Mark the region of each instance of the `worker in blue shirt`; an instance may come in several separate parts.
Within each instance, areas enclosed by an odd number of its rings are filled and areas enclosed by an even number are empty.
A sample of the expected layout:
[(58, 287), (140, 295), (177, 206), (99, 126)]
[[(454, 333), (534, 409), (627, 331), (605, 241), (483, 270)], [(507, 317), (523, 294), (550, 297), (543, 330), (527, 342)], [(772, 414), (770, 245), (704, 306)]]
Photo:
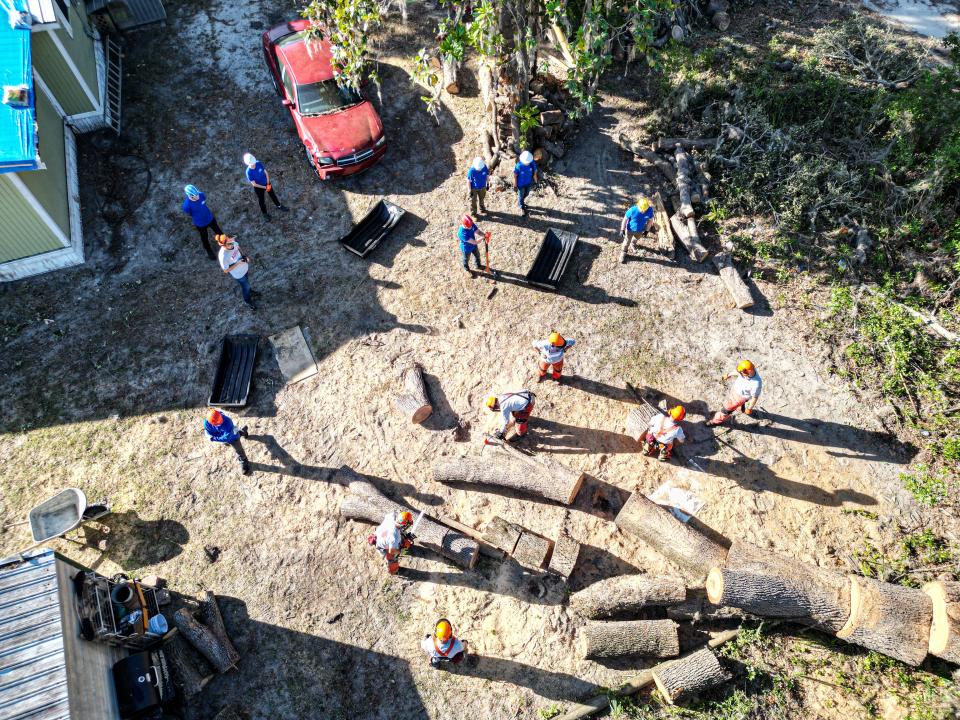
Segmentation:
[(245, 176), (254, 189), (263, 218), (269, 222), (271, 218), (266, 209), (265, 202), (265, 194), (269, 196), (277, 208), (282, 211), (288, 211), (287, 207), (280, 202), (274, 190), (268, 173), (262, 164), (250, 153), (245, 153), (243, 158), (246, 167)]
[(475, 273), (469, 269), (469, 259), (472, 254), (478, 272), (483, 270), (476, 234), (479, 229), (470, 215), (464, 215), (457, 232), (462, 258), (462, 264), (465, 272), (469, 274), (471, 277), (475, 277)]
[(489, 170), (484, 161), (481, 157), (475, 157), (471, 167), (468, 171), (467, 176), (470, 198), (470, 212), (474, 214), (478, 214), (478, 203), (480, 213), (486, 213), (484, 201), (488, 186)]
[(242, 473), (248, 476), (251, 472), (251, 467), (240, 441), (240, 437), (247, 437), (248, 433), (246, 426), (237, 430), (230, 417), (216, 409), (210, 409), (204, 422), (204, 430), (206, 435), (211, 442), (228, 444), (232, 447), (241, 466)]
[(625, 263), (629, 251), (634, 243), (639, 247), (641, 237), (646, 233), (656, 231), (656, 226), (652, 221), (654, 211), (649, 200), (641, 194), (635, 204), (628, 208), (621, 223), (620, 231), (623, 238), (620, 262)]
[(223, 233), (212, 211), (205, 203), (205, 194), (198, 190), (196, 186), (189, 184), (184, 187), (185, 198), (182, 205), (183, 212), (191, 216), (192, 221), (198, 232), (202, 243), (210, 260), (217, 260), (217, 255), (213, 250), (209, 241), (209, 232), (211, 228), (216, 236)]
[(526, 199), (533, 187), (533, 184), (539, 180), (538, 173), (538, 169), (532, 155), (529, 151), (523, 151), (514, 169), (515, 181), (519, 207), (523, 216), (528, 214), (526, 203)]

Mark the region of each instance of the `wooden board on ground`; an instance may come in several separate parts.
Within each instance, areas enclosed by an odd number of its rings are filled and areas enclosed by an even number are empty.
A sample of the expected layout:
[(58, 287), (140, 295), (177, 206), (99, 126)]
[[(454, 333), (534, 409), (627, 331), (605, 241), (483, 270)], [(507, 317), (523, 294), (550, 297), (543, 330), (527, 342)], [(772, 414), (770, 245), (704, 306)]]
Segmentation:
[(270, 337), (280, 370), (287, 384), (297, 383), (316, 374), (318, 370), (314, 357), (299, 326), (295, 326)]

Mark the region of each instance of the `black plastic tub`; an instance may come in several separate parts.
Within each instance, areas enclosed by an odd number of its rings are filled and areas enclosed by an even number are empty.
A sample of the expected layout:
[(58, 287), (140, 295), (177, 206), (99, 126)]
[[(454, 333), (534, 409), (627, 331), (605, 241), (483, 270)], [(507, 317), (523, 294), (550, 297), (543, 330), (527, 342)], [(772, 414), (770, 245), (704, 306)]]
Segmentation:
[(226, 407), (242, 407), (246, 405), (249, 394), (259, 340), (259, 336), (250, 334), (224, 336), (209, 401), (207, 406)]
[(345, 248), (362, 258), (367, 256), (392, 230), (406, 212), (397, 205), (381, 198), (360, 221), (345, 235), (339, 239)]
[(546, 232), (538, 253), (530, 270), (526, 276), (526, 281), (531, 284), (556, 290), (578, 242), (578, 236), (569, 232), (550, 228)]

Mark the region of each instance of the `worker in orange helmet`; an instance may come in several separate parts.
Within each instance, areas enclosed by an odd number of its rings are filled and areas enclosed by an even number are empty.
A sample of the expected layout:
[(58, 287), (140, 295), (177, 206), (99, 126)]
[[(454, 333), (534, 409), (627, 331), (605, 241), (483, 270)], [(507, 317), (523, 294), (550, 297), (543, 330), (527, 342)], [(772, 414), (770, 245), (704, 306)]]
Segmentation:
[(413, 540), (406, 532), (413, 524), (413, 516), (408, 510), (399, 512), (388, 512), (373, 534), (368, 537), (368, 543), (374, 545), (385, 561), (388, 573), (392, 575), (399, 571), (399, 555), (413, 545)]
[(723, 409), (716, 412), (706, 424), (710, 426), (717, 426), (728, 420), (734, 414), (737, 409), (741, 409), (745, 414), (750, 415), (753, 411), (758, 401), (762, 391), (762, 380), (753, 363), (749, 360), (741, 360), (737, 366), (737, 372), (725, 374), (721, 378), (721, 382), (726, 382), (732, 378), (736, 378), (723, 405)]
[(536, 396), (529, 390), (510, 391), (500, 396), (489, 396), (485, 402), (485, 406), (492, 412), (501, 412), (501, 418), (500, 428), (493, 436), (500, 440), (504, 440), (508, 429), (513, 424), (516, 428), (515, 438), (520, 439), (527, 433), (529, 420), (533, 410)]
[(450, 621), (445, 618), (442, 618), (436, 623), (434, 633), (425, 635), (420, 647), (427, 653), (432, 667), (438, 669), (446, 663), (460, 664), (465, 659), (466, 649), (466, 642), (454, 637)]
[(556, 332), (551, 332), (547, 340), (533, 341), (533, 347), (539, 351), (540, 358), (538, 363), (539, 381), (543, 381), (549, 369), (552, 379), (559, 383), (561, 379), (565, 352), (576, 343), (575, 339), (566, 339)]
[(655, 453), (660, 461), (666, 461), (670, 459), (675, 443), (683, 443), (686, 438), (680, 424), (685, 416), (685, 408), (678, 404), (666, 413), (658, 413), (651, 418), (644, 439), (644, 452), (652, 457)]
[(204, 431), (209, 440), (213, 442), (228, 444), (232, 447), (241, 466), (242, 473), (248, 476), (251, 472), (250, 464), (239, 439), (248, 435), (247, 427), (243, 426), (238, 430), (229, 416), (214, 408), (209, 411), (204, 422)]

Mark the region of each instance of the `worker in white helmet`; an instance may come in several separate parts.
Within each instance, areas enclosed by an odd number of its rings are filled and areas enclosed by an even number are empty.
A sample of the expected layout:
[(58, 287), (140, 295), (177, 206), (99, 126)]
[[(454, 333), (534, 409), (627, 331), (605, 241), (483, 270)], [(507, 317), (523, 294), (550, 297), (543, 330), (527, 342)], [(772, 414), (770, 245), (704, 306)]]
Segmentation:
[(531, 153), (525, 150), (521, 154), (514, 168), (515, 183), (517, 194), (519, 207), (523, 216), (527, 216), (528, 212), (526, 204), (526, 199), (533, 187), (534, 183), (539, 181), (538, 168)]
[(485, 202), (485, 198), (489, 183), (489, 170), (482, 157), (474, 157), (471, 167), (468, 171), (467, 176), (470, 200), (470, 210), (472, 214), (486, 213)]

